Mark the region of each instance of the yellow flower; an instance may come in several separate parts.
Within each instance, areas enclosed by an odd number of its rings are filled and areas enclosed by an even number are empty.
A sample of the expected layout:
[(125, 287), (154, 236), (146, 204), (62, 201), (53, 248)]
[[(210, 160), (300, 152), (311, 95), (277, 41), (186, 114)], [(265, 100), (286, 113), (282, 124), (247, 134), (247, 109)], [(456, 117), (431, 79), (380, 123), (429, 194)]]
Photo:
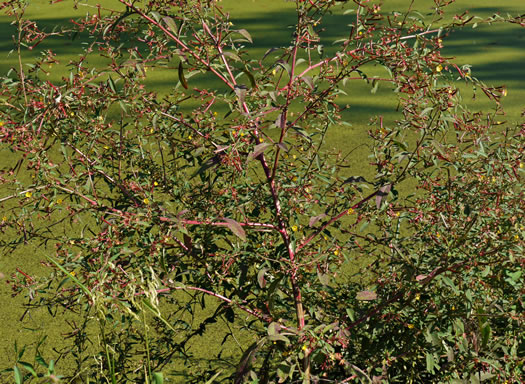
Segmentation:
[(439, 238), (441, 237), (440, 233), (436, 233), (436, 237)]
[(441, 38), (439, 39), (438, 40), (438, 44), (442, 44), (443, 40)]
[(295, 232), (299, 229), (298, 228), (295, 224), (294, 226), (291, 227), (293, 228), (291, 228), (293, 232)]
[(400, 215), (400, 212), (396, 212), (395, 215), (397, 217), (401, 216)]
[(276, 73), (276, 69), (273, 69), (272, 71), (272, 75), (274, 75), (275, 77)]
[(148, 205), (149, 203), (149, 199), (148, 198), (144, 198), (143, 201), (144, 204)]
[(302, 347), (302, 350), (305, 351), (309, 348), (307, 346), (305, 343)]
[(188, 137), (189, 140), (192, 140), (192, 136), (190, 134)]
[(519, 241), (520, 237), (519, 239), (519, 235), (515, 234), (517, 235), (514, 235), (514, 239), (515, 241)]
[(420, 294), (419, 293), (415, 295), (415, 300), (417, 300), (415, 301), (420, 300)]
[(75, 277), (76, 273), (75, 271), (71, 271), (70, 273), (73, 277), (74, 275)]
[(242, 137), (244, 136), (244, 132), (241, 131), (240, 134), (241, 138)]
[(414, 324), (409, 324), (406, 326), (410, 329), (413, 329), (415, 327)]
[(153, 133), (154, 132), (154, 128), (151, 128), (150, 131), (150, 133)]
[(109, 146), (105, 145), (103, 148), (107, 150), (109, 149)]
[(59, 204), (60, 204), (64, 201), (63, 200), (59, 198), (60, 199), (57, 199), (56, 203)]
[(451, 308), (453, 310), (453, 312), (456, 308), (453, 304)]
[(443, 67), (440, 63), (436, 68), (436, 72), (441, 72), (443, 69)]
[(0, 128), (4, 126), (4, 122), (2, 121), (0, 121)]
[(70, 112), (70, 116), (73, 116), (71, 117), (75, 116), (75, 113), (74, 112)]
[(294, 154), (292, 157), (294, 160), (298, 157)]
[(5, 216), (2, 217), (2, 222), (3, 222), (7, 221), (7, 217)]
[(159, 185), (157, 181), (156, 180), (153, 184), (155, 185), (153, 186), (158, 186)]
[(215, 117), (219, 114), (217, 112), (213, 112), (213, 114)]
[(328, 236), (324, 235), (323, 237), (326, 242), (328, 240)]
[(357, 33), (361, 36), (363, 33), (364, 32), (360, 31)]
[(507, 90), (505, 87), (502, 92), (502, 96), (505, 96), (503, 97), (507, 96)]
[(32, 192), (28, 191), (25, 193), (25, 197), (30, 198), (32, 196)]
[(340, 252), (338, 251), (340, 250), (335, 250), (334, 253), (335, 256), (338, 256)]
[(354, 213), (354, 209), (353, 208), (349, 208), (348, 210), (348, 214), (350, 215)]
[(524, 163), (520, 162), (519, 164), (519, 168), (522, 169), (524, 168)]
[(259, 139), (260, 143), (264, 142), (264, 138), (262, 137)]

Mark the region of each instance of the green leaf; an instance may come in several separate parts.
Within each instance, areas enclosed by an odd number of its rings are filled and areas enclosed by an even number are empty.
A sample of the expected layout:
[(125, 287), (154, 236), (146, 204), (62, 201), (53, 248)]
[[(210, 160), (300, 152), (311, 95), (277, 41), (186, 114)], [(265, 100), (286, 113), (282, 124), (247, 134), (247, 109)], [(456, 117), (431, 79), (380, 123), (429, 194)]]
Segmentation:
[(209, 384), (213, 383), (218, 376), (222, 373), (222, 370), (220, 370), (212, 376), (209, 380), (207, 380), (205, 384)]
[(34, 369), (33, 365), (27, 362), (19, 361), (19, 364), (32, 374), (35, 377), (37, 377), (37, 375)]
[(271, 144), (266, 142), (264, 142), (255, 146), (254, 150), (251, 154), (250, 152), (249, 158), (254, 159), (255, 159), (264, 152), (267, 148), (271, 146)]
[(243, 104), (244, 104), (247, 91), (247, 87), (243, 85), (235, 85), (234, 91), (238, 98), (239, 109), (242, 111), (243, 111)]
[(481, 334), (482, 346), (484, 349), (487, 345), (491, 335), (491, 327), (489, 323), (487, 321), (481, 328)]
[(251, 36), (249, 32), (245, 29), (238, 29), (240, 30), (236, 30), (236, 32), (243, 36), (243, 37), (251, 43), (253, 43), (252, 37)]
[(302, 76), (301, 78), (313, 91), (314, 87), (314, 81), (312, 77), (308, 76), (304, 75), (306, 76)]
[[(50, 256), (46, 255), (46, 258), (52, 262), (59, 269), (64, 273), (79, 286), (90, 299), (92, 299), (92, 295), (91, 293), (86, 286), (81, 283), (77, 278), (70, 273), (61, 265), (53, 258)], [(50, 364), (51, 366), (51, 361)]]
[(22, 384), (23, 382), (23, 376), (22, 376), (20, 371), (18, 367), (16, 365), (13, 370), (14, 370), (14, 379), (16, 384)]
[(243, 71), (249, 79), (250, 81), (251, 87), (254, 88), (256, 87), (256, 82), (255, 78), (251, 72), (247, 69), (244, 69)]
[(432, 354), (428, 353), (426, 353), (426, 366), (427, 372), (432, 373), (434, 372), (435, 364), (434, 358)]
[(163, 381), (163, 376), (162, 372), (154, 372), (152, 375), (152, 383), (155, 384), (163, 384), (164, 380)]
[(262, 268), (258, 273), (257, 278), (258, 283), (261, 288), (265, 288), (266, 284), (267, 286), (267, 281), (265, 278), (265, 273), (270, 269), (266, 268)]
[(281, 334), (280, 335), (281, 325), (275, 322), (272, 322), (268, 327), (268, 339), (271, 341), (282, 341), (289, 345), (290, 341), (286, 336), (285, 336)]
[(175, 34), (179, 33), (178, 32), (178, 29), (176, 24), (174, 20), (170, 17), (167, 16), (162, 19), (170, 30)]
[(224, 218), (225, 223), (226, 221), (226, 226), (238, 237), (245, 242), (246, 238), (246, 234), (244, 230), (240, 224), (236, 221), (232, 219), (228, 218)]
[(288, 75), (291, 76), (291, 68), (289, 64), (283, 60), (279, 60), (278, 62), (277, 60), (277, 65), (282, 67), (283, 69), (287, 71)]
[(236, 61), (242, 61), (240, 57), (236, 54), (232, 52), (223, 52), (223, 55), (231, 58)]

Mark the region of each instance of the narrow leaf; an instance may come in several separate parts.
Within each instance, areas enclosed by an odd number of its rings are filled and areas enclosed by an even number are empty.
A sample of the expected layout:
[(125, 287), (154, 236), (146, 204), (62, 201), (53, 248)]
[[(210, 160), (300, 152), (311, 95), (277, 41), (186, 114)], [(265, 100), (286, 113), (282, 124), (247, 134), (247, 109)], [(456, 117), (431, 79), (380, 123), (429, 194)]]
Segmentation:
[(175, 34), (177, 34), (178, 29), (176, 24), (174, 20), (170, 17), (167, 16), (162, 19), (170, 30)]
[(239, 107), (241, 110), (242, 112), (242, 105), (244, 104), (247, 90), (247, 87), (243, 85), (236, 85), (234, 91), (238, 98)]
[(378, 210), (381, 206), (381, 204), (384, 199), (388, 194), (390, 192), (392, 185), (390, 184), (388, 184), (380, 188), (376, 196), (376, 206)]
[(154, 372), (152, 375), (152, 383), (155, 384), (163, 384), (164, 380), (163, 381), (163, 376), (162, 372)]
[(236, 221), (232, 219), (228, 218), (224, 218), (225, 223), (226, 221), (226, 226), (237, 236), (242, 240), (245, 241), (246, 239), (246, 234), (244, 230), (240, 224)]
[(184, 70), (182, 62), (183, 61), (179, 62), (178, 72), (179, 80), (182, 86), (186, 89), (188, 89), (188, 84), (185, 78), (184, 74)]
[(301, 78), (313, 91), (314, 87), (314, 82), (312, 77), (308, 76), (302, 76)]
[(208, 380), (207, 380), (205, 384), (209, 384), (213, 383), (218, 376), (222, 373), (222, 370), (219, 370), (219, 371)]
[(267, 281), (265, 278), (265, 273), (270, 269), (266, 268), (262, 268), (258, 273), (257, 278), (258, 283), (261, 288), (265, 288), (266, 284), (267, 286)]
[(322, 214), (315, 216), (311, 218), (310, 217), (309, 223), (309, 227), (313, 227), (318, 221), (323, 219), (323, 218), (327, 216), (326, 213), (322, 213)]
[(254, 150), (249, 156), (250, 158), (255, 159), (264, 152), (267, 148), (271, 146), (271, 144), (266, 142), (264, 142), (255, 146)]
[(375, 292), (366, 290), (364, 291), (359, 292), (356, 294), (356, 298), (357, 300), (366, 301), (370, 301), (375, 300), (377, 299), (377, 295)]
[(22, 381), (22, 376), (20, 371), (18, 367), (16, 365), (14, 368), (14, 379), (16, 384), (20, 384), (24, 381)]
[(256, 87), (256, 83), (255, 78), (251, 72), (248, 69), (244, 69), (243, 71), (249, 79), (251, 84), (252, 88), (254, 88)]
[(232, 52), (223, 52), (224, 56), (225, 56), (229, 57), (236, 61), (241, 61), (241, 58), (236, 54)]
[(236, 32), (243, 36), (243, 37), (251, 43), (253, 43), (252, 37), (251, 36), (249, 32), (245, 29), (240, 29), (236, 31)]

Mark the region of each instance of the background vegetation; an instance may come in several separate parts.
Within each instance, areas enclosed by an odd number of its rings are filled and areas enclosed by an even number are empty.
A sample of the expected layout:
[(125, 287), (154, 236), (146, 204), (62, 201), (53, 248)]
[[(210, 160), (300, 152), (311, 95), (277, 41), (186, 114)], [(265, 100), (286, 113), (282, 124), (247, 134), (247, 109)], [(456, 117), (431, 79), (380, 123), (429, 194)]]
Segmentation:
[[(302, 333), (296, 331), (303, 327), (295, 325), (295, 332), (282, 334), (282, 326), (292, 329), (291, 314), (284, 316), (295, 305), (289, 300), (294, 294), (286, 291), (294, 286), (288, 287), (280, 273), (293, 271), (292, 265), (284, 263), (279, 265), (271, 264), (270, 256), (278, 250), (278, 242), (257, 233), (247, 236), (246, 259), (238, 265), (232, 263), (232, 275), (226, 273), (216, 294), (231, 293), (242, 298), (243, 293), (238, 291), (244, 283), (239, 276), (249, 273), (250, 295), (257, 295), (261, 291), (261, 302), (250, 302), (258, 311), (273, 300), (281, 300), (283, 319), (276, 317), (273, 322), (247, 323), (241, 314), (240, 303), (232, 306), (219, 305), (220, 302), (199, 295), (171, 294), (171, 299), (161, 296), (161, 302), (156, 304), (157, 295), (149, 297), (149, 301), (132, 301), (128, 296), (128, 317), (122, 317), (120, 325), (115, 313), (106, 306), (103, 318), (89, 311), (96, 307), (92, 298), (85, 303), (81, 297), (88, 298), (85, 288), (93, 271), (73, 256), (81, 251), (93, 252), (93, 243), (82, 243), (82, 239), (90, 237), (92, 241), (116, 224), (122, 232), (129, 223), (116, 223), (99, 211), (83, 216), (79, 212), (85, 208), (74, 207), (72, 199), (61, 194), (65, 190), (46, 191), (46, 194), (38, 195), (39, 188), (49, 183), (51, 173), (35, 173), (32, 165), (25, 169), (13, 149), (24, 138), (8, 141), (3, 137), (2, 160), (4, 170), (5, 193), (2, 196), (20, 195), (22, 203), (17, 199), (3, 199), (5, 220), (3, 220), (4, 250), (1, 272), (11, 284), (2, 287), (4, 298), (10, 296), (12, 288), (21, 292), (16, 298), (9, 298), (9, 310), (3, 312), (3, 323), (8, 325), (1, 330), (5, 333), (3, 346), (7, 360), (5, 366), (18, 368), (6, 372), (6, 378), (18, 378), (19, 382), (24, 375), (30, 380), (38, 364), (47, 366), (48, 374), (55, 371), (48, 366), (51, 358), (57, 360), (68, 380), (88, 381), (90, 376), (95, 381), (161, 380), (158, 372), (163, 372), (167, 380), (203, 382), (214, 377), (217, 381), (235, 374), (247, 381), (259, 372), (259, 380), (264, 380), (264, 368), (284, 381), (285, 376), (296, 379), (305, 375), (304, 362), (311, 358), (307, 354), (316, 352), (315, 361), (317, 374), (322, 377), (323, 372), (334, 372), (325, 376), (326, 380), (367, 380), (375, 375), (378, 379), (396, 382), (415, 375), (412, 380), (475, 380), (482, 376), (488, 380), (518, 380), (520, 367), (517, 363), (524, 347), (515, 342), (524, 320), (519, 317), (521, 302), (515, 301), (522, 291), (518, 266), (522, 262), (521, 235), (518, 218), (522, 217), (523, 197), (519, 192), (520, 178), (508, 179), (508, 173), (495, 174), (495, 169), (513, 169), (518, 172), (523, 161), (523, 137), (516, 136), (517, 142), (509, 139), (508, 148), (500, 147), (501, 135), (519, 127), (523, 90), (523, 29), (507, 23), (490, 26), (483, 21), (498, 10), (506, 20), (515, 20), (506, 16), (519, 14), (515, 2), (501, 3), (495, 10), (478, 2), (471, 12), (482, 17), (477, 28), (472, 28), (476, 20), (470, 20), (466, 27), (456, 26), (454, 32), (443, 36), (443, 43), (437, 42), (438, 36), (432, 36), (435, 43), (444, 45), (441, 54), (444, 60), (442, 70), (443, 71), (450, 56), (466, 74), (468, 68), (464, 64), (473, 64), (472, 74), (466, 82), (457, 72), (441, 77), (438, 83), (430, 85), (438, 89), (449, 87), (459, 96), (454, 105), (461, 103), (475, 111), (484, 110), (483, 116), (491, 123), (483, 125), (481, 117), (473, 114), (474, 124), (488, 131), (477, 132), (474, 140), (479, 147), (467, 155), (476, 157), (475, 166), (459, 167), (459, 159), (453, 165), (451, 160), (448, 165), (434, 164), (437, 169), (450, 167), (451, 171), (475, 175), (480, 183), (462, 180), (453, 187), (463, 203), (460, 204), (462, 214), (455, 213), (454, 222), (463, 222), (463, 215), (478, 217), (495, 201), (482, 198), (484, 194), (497, 195), (513, 190), (517, 195), (509, 195), (501, 215), (477, 220), (464, 233), (452, 233), (453, 222), (445, 222), (440, 231), (432, 220), (432, 226), (427, 228), (401, 228), (404, 240), (419, 253), (418, 263), (429, 263), (424, 269), (429, 273), (442, 265), (428, 261), (428, 250), (414, 246), (418, 241), (435, 242), (434, 251), (440, 242), (434, 237), (438, 235), (452, 239), (446, 243), (451, 250), (468, 234), (469, 252), (464, 252), (469, 257), (478, 253), (481, 247), (489, 247), (480, 233), (490, 228), (492, 237), (502, 233), (509, 236), (499, 240), (496, 251), (475, 267), (470, 277), (473, 283), (468, 287), (457, 282), (467, 277), (461, 273), (448, 279), (443, 278), (428, 290), (403, 286), (403, 300), (426, 301), (443, 311), (441, 315), (446, 317), (439, 327), (435, 320), (422, 315), (427, 310), (424, 306), (407, 306), (406, 301), (388, 309), (399, 317), (395, 321), (368, 323), (354, 339), (350, 338), (358, 346), (353, 352), (342, 352), (341, 348), (328, 334), (336, 329), (340, 331), (345, 327), (333, 321), (352, 323), (374, 309), (376, 297), (366, 295), (379, 289), (384, 300), (376, 305), (381, 309), (400, 298), (395, 269), (407, 274), (402, 276), (410, 281), (415, 277), (414, 271), (407, 272), (406, 261), (396, 259), (391, 251), (385, 251), (392, 236), (400, 236), (398, 230), (392, 231), (397, 213), (405, 215), (407, 223), (415, 218), (392, 194), (390, 209), (380, 201), (364, 208), (362, 214), (355, 206), (360, 222), (369, 222), (372, 229), (362, 229), (361, 236), (386, 233), (385, 237), (359, 246), (371, 247), (368, 253), (346, 243), (349, 235), (344, 226), (352, 223), (352, 219), (343, 219), (341, 226), (331, 232), (319, 232), (319, 239), (328, 242), (316, 250), (324, 254), (326, 268), (315, 257), (304, 263), (305, 280), (311, 284), (312, 306), (306, 317), (326, 328), (307, 329)], [(293, 184), (299, 179), (302, 187), (331, 193), (327, 187), (347, 181), (352, 176), (372, 180), (376, 189), (385, 185), (385, 176), (367, 158), (369, 154), (391, 158), (399, 153), (391, 153), (392, 145), (388, 149), (381, 144), (387, 132), (389, 137), (402, 136), (409, 147), (415, 145), (415, 138), (402, 132), (406, 127), (396, 122), (407, 119), (405, 104), (399, 109), (400, 99), (392, 97), (392, 87), (363, 79), (363, 74), (358, 74), (359, 80), (339, 85), (348, 95), (339, 94), (338, 106), (350, 105), (349, 109), (341, 112), (341, 121), (352, 125), (336, 122), (339, 112), (325, 111), (323, 119), (334, 118), (327, 135), (312, 139), (321, 145), (313, 147), (316, 151), (302, 154), (309, 145), (300, 135), (286, 143), (291, 151), (282, 160), (293, 187), (287, 189), (292, 197), (300, 186)], [(292, 29), (283, 26), (296, 25), (297, 19), (294, 2), (257, 2), (241, 8), (231, 2), (223, 2), (225, 10), (232, 12), (230, 28), (241, 29), (243, 27), (251, 32), (252, 45), (242, 33), (245, 57), (260, 58), (272, 47), (289, 47)], [(159, 171), (158, 155), (143, 164), (147, 175), (138, 175), (142, 185), (131, 200), (138, 199), (139, 212), (155, 225), (140, 229), (132, 226), (137, 235), (125, 235), (127, 245), (111, 246), (112, 252), (129, 257), (137, 255), (137, 248), (144, 250), (157, 243), (165, 233), (145, 206), (158, 205), (161, 208), (165, 199), (160, 196), (175, 192), (164, 190), (155, 195), (155, 187), (159, 184), (161, 188), (166, 186), (166, 175)], [(48, 48), (57, 54), (58, 64), (48, 60), (34, 75), (43, 82), (47, 81), (60, 86), (66, 83), (70, 72), (77, 82), (88, 75), (68, 65), (69, 60), (77, 60), (85, 45), (79, 44), (89, 35), (85, 32), (76, 35), (66, 34), (66, 37), (50, 37), (31, 50), (21, 49), (22, 63), (32, 63)], [(132, 75), (140, 81), (133, 84), (133, 91), (145, 95), (138, 85), (144, 82), (146, 89), (159, 92), (158, 101), (169, 95), (173, 100), (185, 93), (184, 81), (197, 88), (224, 91), (224, 86), (209, 76), (190, 77), (184, 68), (182, 81), (178, 55), (162, 65), (145, 65)], [(158, 154), (158, 149), (148, 146), (162, 141), (151, 129), (158, 129), (163, 140), (171, 136), (181, 140), (181, 156), (191, 156), (186, 159), (192, 164), (184, 171), (187, 177), (198, 172), (202, 182), (210, 182), (214, 172), (207, 172), (206, 165), (214, 166), (212, 154), (217, 148), (203, 146), (204, 151), (196, 155), (194, 147), (202, 145), (194, 141), (195, 134), (181, 128), (174, 132), (165, 131), (169, 125), (158, 114), (153, 128), (150, 123), (156, 119), (151, 115), (144, 125), (135, 126), (132, 131), (149, 141), (143, 143), (143, 151)], [(213, 242), (219, 249), (228, 249), (231, 255), (242, 250), (231, 231), (244, 241), (246, 234), (237, 227), (240, 220), (229, 223), (230, 231), (225, 231), (224, 226), (207, 234), (210, 227), (185, 234), (179, 233), (172, 240), (188, 248), (188, 238), (201, 247), (215, 236), (223, 240)], [(71, 4), (62, 2), (49, 7), (49, 16), (42, 12), (43, 4), (33, 3), (23, 18), (32, 20), (35, 15), (49, 32), (54, 25), (69, 26), (71, 18), (85, 14), (85, 7), (79, 4), (79, 11), (71, 10)], [(288, 206), (286, 232), (308, 239), (309, 231), (315, 231), (315, 224), (309, 225), (311, 217), (315, 217), (314, 212), (321, 223), (325, 218), (317, 216), (323, 212), (313, 196), (303, 203), (309, 208), (292, 215), (292, 211), (298, 207)], [(355, 14), (344, 14), (344, 10), (353, 7), (355, 11), (356, 4), (337, 5), (322, 22), (326, 29), (319, 33), (323, 41), (331, 42), (346, 35), (347, 25), (355, 22)], [(94, 114), (85, 103), (71, 109), (68, 116), (47, 122), (50, 138), (56, 135), (56, 121), (63, 121), (62, 144), (75, 134), (68, 127), (82, 126)], [(407, 2), (390, 2), (381, 6), (380, 14), (395, 16), (394, 11), (415, 18), (406, 23), (423, 23), (415, 19), (420, 18), (427, 21), (433, 17), (431, 7), (433, 2), (415, 2), (409, 13)], [(23, 97), (19, 83), (4, 82), (2, 122), (5, 127), (8, 121), (24, 121), (34, 113), (29, 108), (23, 113), (13, 114), (14, 99)], [(246, 124), (236, 109), (238, 94), (219, 93), (222, 101), (214, 104), (210, 123), (232, 110), (236, 113), (224, 118), (225, 124)], [(177, 280), (180, 277), (173, 270), (147, 272), (144, 280), (137, 280), (133, 293), (146, 292), (155, 281), (154, 276), (159, 273), (158, 289), (164, 289), (167, 278), (186, 285), (186, 280)], [(353, 189), (355, 182), (325, 198), (332, 212), (349, 210), (346, 199), (357, 197), (363, 190)], [(439, 143), (433, 145), (428, 161), (435, 162), (462, 147), (454, 147), (450, 134), (434, 132)], [(62, 150), (56, 145), (36, 152), (48, 162), (61, 164), (58, 169), (62, 179), (67, 169), (60, 166), (67, 164), (72, 153)], [(271, 54), (265, 68), (256, 76), (257, 81), (278, 82), (277, 73), (286, 73), (286, 66), (275, 66), (279, 52)], [(309, 168), (307, 160), (315, 158), (318, 152), (334, 163), (318, 168), (319, 175), (324, 176), (311, 184), (305, 182)], [(208, 196), (194, 202), (193, 211), (197, 214), (207, 212), (209, 217), (223, 218), (226, 211), (210, 207)], [(411, 175), (399, 189), (405, 199), (417, 183), (423, 186), (430, 174)], [(258, 157), (258, 150), (284, 156), (277, 148), (264, 148), (261, 141), (246, 142), (245, 156)], [(494, 283), (498, 298), (493, 305), (481, 304), (488, 288), (477, 287), (488, 276)], [(104, 122), (123, 125), (119, 116), (126, 108), (115, 104), (104, 109)], [(98, 79), (107, 83), (106, 97), (114, 97), (111, 92), (124, 92), (123, 85), (104, 74)], [(180, 103), (178, 112), (190, 114), (204, 101), (197, 98)], [(379, 66), (362, 66), (368, 78), (388, 75), (388, 71)], [(101, 188), (107, 200), (122, 204), (131, 197)], [(104, 68), (109, 62), (107, 54), (105, 58), (90, 56), (84, 64), (95, 68)], [(454, 4), (447, 8), (442, 20), (450, 20), (453, 15), (462, 13), (464, 4)], [(427, 192), (445, 206), (451, 197), (438, 188)], [(2, 17), (2, 35), (11, 35), (15, 30), (10, 24), (14, 16)], [(4, 73), (18, 65), (16, 50), (2, 64)], [(178, 182), (182, 179), (177, 175), (176, 180), (168, 183), (191, 195), (195, 186)], [(503, 115), (494, 98), (485, 98), (483, 90), (496, 90), (499, 102), (508, 114)], [(109, 344), (129, 349), (102, 353), (97, 348)], [(498, 270), (486, 269), (502, 257), (514, 255), (509, 262), (501, 263)], [(243, 183), (265, 182), (260, 170)], [(239, 374), (239, 361), (247, 363), (253, 357), (257, 357), (250, 374), (251, 364)], [(502, 311), (511, 317), (510, 323), (487, 319), (500, 316)], [(322, 125), (317, 116), (310, 116), (308, 121), (322, 132)], [(263, 290), (267, 288), (267, 280), (273, 282), (276, 299)], [(331, 44), (325, 43), (326, 57), (333, 55), (337, 51)], [(409, 353), (407, 359), (398, 364), (399, 355), (408, 354), (406, 348), (422, 348)], [(250, 190), (249, 201), (264, 201), (263, 197)], [(325, 310), (334, 318), (316, 318), (315, 312)], [(198, 257), (185, 267), (204, 268)], [(100, 142), (100, 157), (113, 144)], [(49, 266), (57, 268), (51, 280), (45, 280)], [(171, 248), (177, 245), (163, 244), (169, 257), (176, 257)], [(292, 113), (299, 113), (303, 105), (291, 105), (287, 109)], [(155, 266), (151, 259), (137, 259), (137, 264)], [(482, 318), (477, 325), (467, 321), (458, 323), (458, 319)], [(461, 335), (473, 335), (465, 339), (470, 343), (461, 350)], [(380, 335), (389, 334), (393, 344), (385, 348), (385, 340)], [(267, 140), (279, 140), (278, 131), (268, 133)], [(330, 77), (322, 72), (315, 72), (320, 83)], [(89, 133), (81, 140), (83, 146), (96, 136)], [(32, 231), (19, 230), (23, 222), (33, 226)], [(117, 3), (102, 4), (108, 8), (125, 9)], [(345, 353), (363, 355), (348, 362)], [(46, 93), (33, 93), (31, 97), (38, 102)], [(230, 205), (232, 197), (228, 195), (226, 201), (217, 200), (217, 204)], [(438, 366), (448, 367), (443, 370), (447, 373), (439, 379)], [(438, 63), (425, 63), (434, 74)], [(451, 361), (449, 349), (462, 356)], [(472, 100), (472, 77), (476, 89), (476, 101)], [(338, 162), (338, 156), (350, 155), (346, 163)], [(270, 213), (259, 213), (262, 222), (271, 217)], [(136, 212), (128, 207), (113, 205), (118, 210)], [(169, 212), (181, 211), (178, 205), (168, 207)], [(46, 221), (52, 216), (57, 223), (50, 227)], [(111, 130), (98, 132), (101, 141)], [(75, 221), (64, 221), (76, 210)], [(471, 348), (478, 348), (480, 338), (483, 351), (475, 350), (471, 356)], [(381, 281), (386, 272), (394, 281)], [(134, 106), (136, 114), (148, 104)], [(377, 340), (379, 344), (366, 345), (365, 340)], [(67, 183), (73, 185), (81, 179), (70, 178)], [(36, 241), (30, 243), (26, 237), (28, 232)], [(74, 299), (65, 299), (64, 294), (69, 291)], [(6, 51), (13, 46), (3, 39)], [(124, 96), (133, 98), (131, 87)], [(17, 309), (23, 303), (31, 304), (28, 308)], [(249, 128), (237, 132), (251, 135)], [(432, 236), (426, 238), (421, 234), (433, 231)], [(64, 257), (64, 259), (46, 259), (46, 256)], [(364, 266), (369, 270), (355, 275)], [(374, 116), (382, 116), (382, 126)], [(367, 4), (373, 17), (373, 4)], [(472, 190), (472, 196), (467, 198), (465, 192)], [(130, 147), (137, 143), (130, 137)], [(21, 150), (33, 157), (31, 150)], [(429, 276), (423, 272), (419, 281)], [(5, 79), (13, 79), (13, 71)], [(315, 27), (313, 18), (307, 22)], [(447, 23), (439, 20), (437, 27)], [(213, 252), (207, 248), (201, 251), (205, 253)], [(368, 126), (371, 118), (376, 125)], [(23, 344), (28, 349), (21, 354)], [(151, 186), (151, 190), (144, 189), (143, 185)], [(91, 95), (95, 99), (105, 95)], [(282, 107), (282, 100), (274, 102)], [(366, 182), (359, 187), (366, 190)], [(465, 198), (473, 203), (465, 205)], [(168, 313), (167, 317), (161, 317), (160, 313)], [(370, 334), (368, 326), (376, 330)], [(507, 329), (509, 335), (499, 333)], [(121, 361), (109, 355), (120, 356)], [(436, 218), (443, 214), (435, 211)], [(129, 156), (138, 155), (131, 150)], [(333, 166), (338, 167), (337, 172), (332, 171)], [(283, 280), (282, 290), (277, 289)], [(477, 77), (487, 84), (477, 82)], [(437, 327), (442, 333), (432, 331)], [(397, 350), (398, 355), (388, 355)], [(435, 108), (435, 101), (428, 106)], [(386, 207), (380, 213), (377, 208)], [(463, 361), (455, 366), (452, 362)], [(86, 164), (76, 163), (81, 168)], [(345, 303), (344, 308), (336, 304)], [(254, 167), (255, 159), (249, 164)], [(248, 84), (249, 78), (242, 78)], [(47, 265), (42, 268), (40, 261)]]

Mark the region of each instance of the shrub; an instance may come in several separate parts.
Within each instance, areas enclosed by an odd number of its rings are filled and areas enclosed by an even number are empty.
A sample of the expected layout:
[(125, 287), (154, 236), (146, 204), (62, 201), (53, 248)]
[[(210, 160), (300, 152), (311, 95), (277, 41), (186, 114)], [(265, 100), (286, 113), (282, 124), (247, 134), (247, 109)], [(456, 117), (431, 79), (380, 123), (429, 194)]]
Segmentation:
[[(435, 0), (433, 25), (413, 11), (384, 13), (377, 3), (296, 0), (297, 19), (289, 45), (269, 50), (263, 57), (251, 58), (245, 48), (253, 42), (248, 30), (237, 29), (216, 1), (126, 2), (123, 11), (102, 9), (61, 30), (46, 32), (24, 17), (25, 2), (16, 0), (1, 3), (17, 27), (16, 43), (21, 65), (2, 78), (1, 142), (12, 154), (12, 167), (2, 173), (5, 243), (7, 248), (33, 242), (55, 249), (44, 256), (51, 275), (39, 278), (19, 272), (11, 281), (14, 291), (32, 298), (31, 304), (76, 314), (82, 322), (72, 323), (71, 344), (62, 354), (71, 364), (62, 368), (66, 379), (88, 382), (160, 382), (172, 380), (175, 361), (196, 382), (272, 383), (301, 382), (519, 382), (523, 356), (523, 219), (524, 125), (498, 124), (505, 87), (489, 87), (440, 52), (450, 32), (473, 22), (466, 14), (445, 22), (442, 11), (451, 1)], [(401, 111), (396, 122), (373, 116), (368, 132), (368, 158), (357, 157), (351, 149), (333, 150), (325, 141), (348, 125), (342, 100), (351, 84), (367, 81), (374, 93), (379, 85), (391, 89)], [(81, 38), (85, 53), (69, 64), (70, 74), (54, 84), (41, 74), (58, 59), (50, 49), (28, 66), (21, 58), (21, 51), (57, 34)], [(217, 335), (224, 345), (243, 333), (241, 352), (222, 359), (220, 350), (203, 364), (191, 353), (191, 341), (200, 334), (217, 331), (217, 321), (225, 330)], [(12, 370), (16, 383), (42, 376), (58, 381), (54, 366), (37, 353), (36, 361), (48, 369), (41, 372), (17, 350), (17, 366)], [(342, 7), (349, 22), (335, 48), (323, 48), (324, 17)], [(179, 80), (171, 93), (161, 98), (144, 83), (152, 70), (176, 71)], [(470, 111), (462, 101), (462, 83), (473, 84), (495, 103), (493, 112)], [(523, 19), (496, 16), (478, 23), (510, 22), (523, 25)], [(384, 68), (389, 76), (377, 77), (373, 66)], [(96, 55), (102, 57), (103, 64), (90, 65)], [(349, 167), (366, 173), (348, 173)]]

